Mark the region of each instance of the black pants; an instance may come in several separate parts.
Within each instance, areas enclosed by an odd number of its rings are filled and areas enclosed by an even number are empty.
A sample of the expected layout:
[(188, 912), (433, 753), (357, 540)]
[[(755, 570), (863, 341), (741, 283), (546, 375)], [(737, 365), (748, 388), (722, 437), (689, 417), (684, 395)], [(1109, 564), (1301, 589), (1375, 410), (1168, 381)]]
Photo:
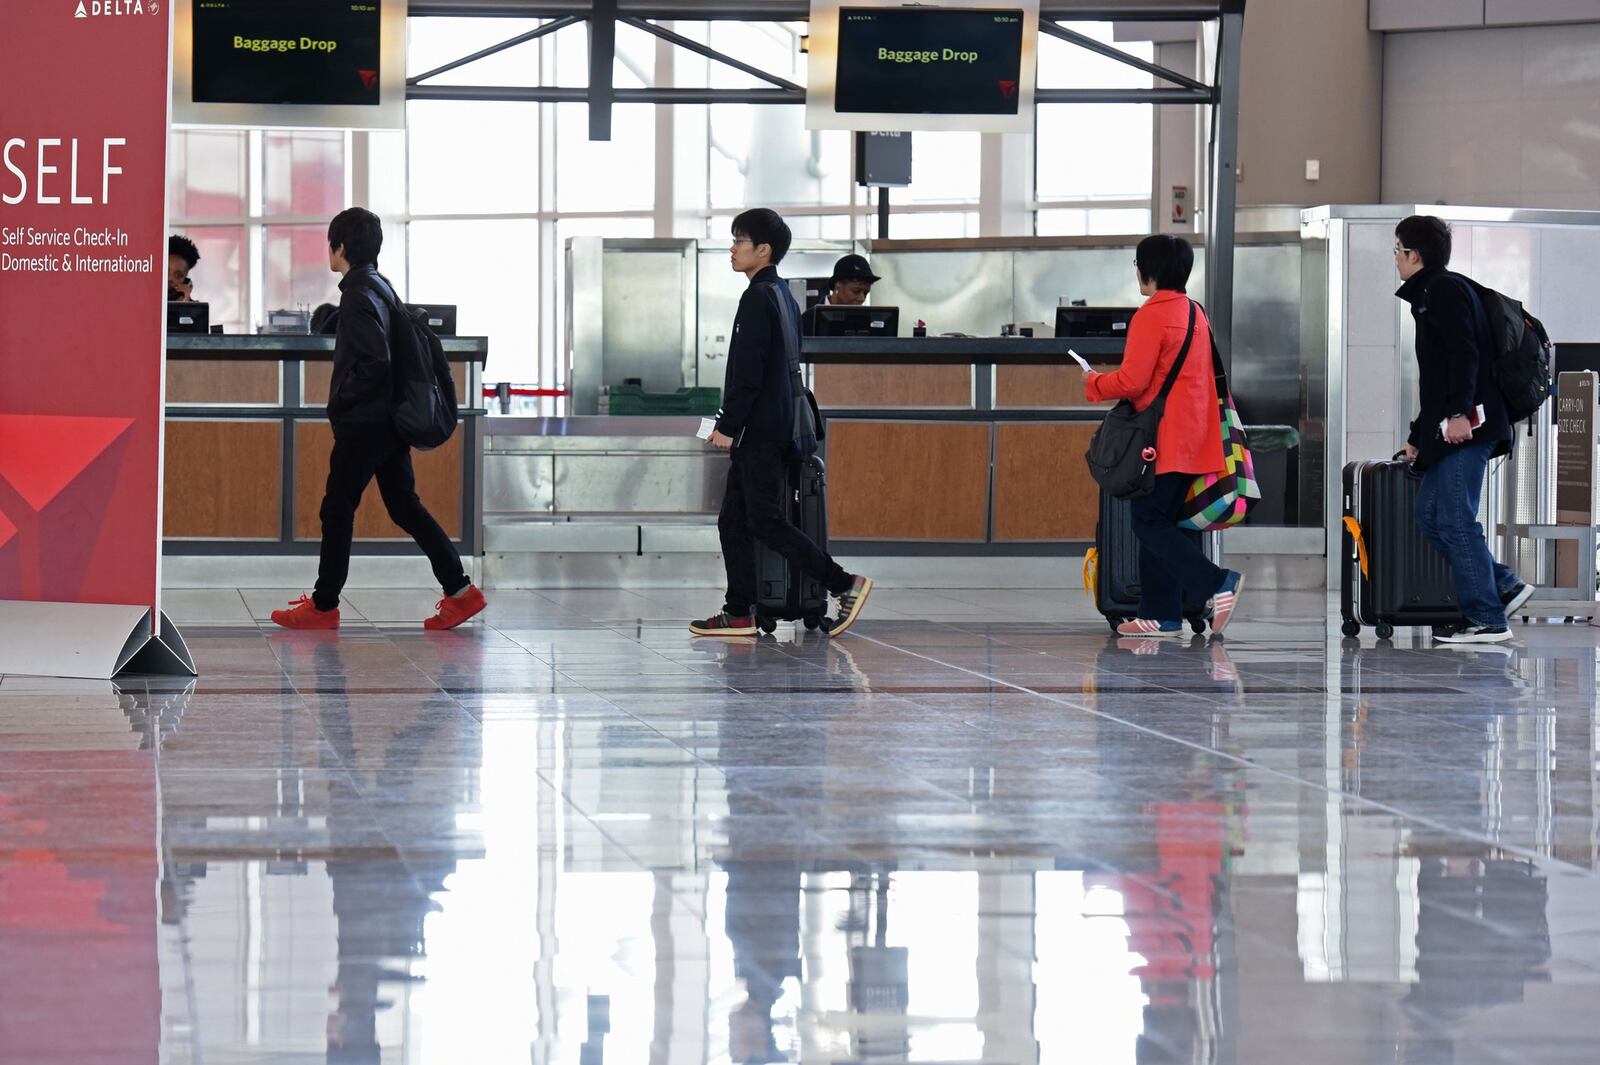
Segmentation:
[(432, 565), (433, 573), (447, 595), (461, 591), (470, 583), (453, 543), (417, 497), (409, 447), (385, 427), (348, 431), (336, 437), (330, 457), (329, 473), (321, 511), (322, 533), (320, 565), (312, 600), (319, 610), (335, 608), (348, 577), (355, 514), (368, 483), (375, 477), (389, 517), (421, 547)]
[(1151, 494), (1132, 500), (1134, 533), (1140, 544), (1139, 556), (1141, 591), (1139, 617), (1146, 620), (1182, 623), (1185, 603), (1192, 604), (1197, 608), (1217, 592), (1226, 577), (1226, 572), (1210, 561), (1201, 548), (1177, 523), (1179, 510), (1195, 475), (1181, 472), (1157, 475)]
[(849, 590), (853, 579), (825, 551), (791, 523), (786, 505), (788, 467), (785, 444), (757, 442), (735, 447), (718, 524), (728, 581), (725, 609), (732, 617), (749, 616), (757, 597), (755, 544), (758, 540), (784, 557), (792, 565), (819, 577), (829, 592), (837, 594)]

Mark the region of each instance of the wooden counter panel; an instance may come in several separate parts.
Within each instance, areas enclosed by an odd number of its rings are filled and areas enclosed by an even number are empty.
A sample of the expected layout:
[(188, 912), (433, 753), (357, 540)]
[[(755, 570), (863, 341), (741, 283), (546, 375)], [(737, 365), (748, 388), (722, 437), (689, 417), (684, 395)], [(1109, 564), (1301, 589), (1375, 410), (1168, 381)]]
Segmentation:
[(280, 529), (282, 429), (277, 421), (211, 421), (169, 420), (166, 424), (164, 494), (164, 536), (178, 538), (278, 539)]
[[(302, 406), (324, 407), (328, 401), (333, 364), (329, 362), (308, 362), (302, 364)], [(455, 379), (460, 406), (467, 407), (481, 406), (481, 397), (477, 397), (480, 401), (475, 403), (466, 390), (466, 380), (469, 367), (462, 363), (454, 363), (450, 365)]]
[(995, 370), (995, 405), (997, 409), (1016, 408), (1109, 408), (1111, 403), (1089, 403), (1084, 396), (1084, 371), (1074, 364), (1041, 366), (1028, 365), (998, 366)]
[(331, 381), (332, 362), (308, 362), (301, 364), (302, 378), (302, 405), (309, 407), (324, 407), (328, 400)]
[(280, 401), (281, 364), (271, 362), (245, 363), (222, 361), (168, 361), (166, 403), (174, 405), (199, 404), (254, 405), (277, 405)]
[(990, 425), (985, 424), (835, 420), (828, 425), (827, 451), (830, 537), (839, 538), (984, 542), (986, 538), (989, 479)]
[(821, 408), (884, 408), (888, 407), (927, 408), (953, 407), (970, 408), (972, 404), (972, 368), (968, 366), (914, 365), (824, 365), (814, 366), (813, 391)]
[(1093, 424), (1015, 423), (997, 425), (995, 469), (995, 542), (1086, 540), (1094, 538), (1099, 492), (1082, 457), (1097, 426)]
[[(320, 538), (320, 506), (325, 489), (332, 438), (331, 427), (325, 422), (300, 421), (295, 424), (296, 467), (295, 488), (295, 537), (306, 541)], [(461, 536), (461, 451), (463, 432), (459, 430), (445, 446), (428, 452), (412, 452), (418, 496), (444, 530), (455, 540)], [(375, 480), (367, 486), (355, 522), (356, 539), (410, 539), (388, 519)]]

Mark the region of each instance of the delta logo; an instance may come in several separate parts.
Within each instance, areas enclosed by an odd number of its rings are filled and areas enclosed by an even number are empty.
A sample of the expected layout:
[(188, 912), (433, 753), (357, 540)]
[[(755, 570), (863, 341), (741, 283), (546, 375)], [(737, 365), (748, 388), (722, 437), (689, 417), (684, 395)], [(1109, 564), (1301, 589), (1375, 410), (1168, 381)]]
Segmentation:
[(85, 19), (89, 17), (159, 14), (161, 8), (159, 0), (153, 0), (147, 5), (144, 0), (78, 0), (74, 13), (75, 19)]

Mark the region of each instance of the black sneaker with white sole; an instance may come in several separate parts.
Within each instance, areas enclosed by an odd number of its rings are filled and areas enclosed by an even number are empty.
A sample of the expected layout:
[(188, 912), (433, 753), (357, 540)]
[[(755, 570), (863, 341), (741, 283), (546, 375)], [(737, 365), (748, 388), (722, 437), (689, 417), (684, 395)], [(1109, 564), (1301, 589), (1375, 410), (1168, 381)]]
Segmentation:
[(1505, 642), (1511, 639), (1511, 634), (1508, 628), (1503, 626), (1492, 627), (1476, 625), (1470, 622), (1459, 622), (1453, 624), (1433, 627), (1433, 641), (1451, 644), (1488, 644)]
[(1526, 583), (1519, 583), (1516, 587), (1500, 596), (1503, 607), (1508, 618), (1512, 617), (1519, 613), (1531, 598), (1534, 590), (1532, 586)]

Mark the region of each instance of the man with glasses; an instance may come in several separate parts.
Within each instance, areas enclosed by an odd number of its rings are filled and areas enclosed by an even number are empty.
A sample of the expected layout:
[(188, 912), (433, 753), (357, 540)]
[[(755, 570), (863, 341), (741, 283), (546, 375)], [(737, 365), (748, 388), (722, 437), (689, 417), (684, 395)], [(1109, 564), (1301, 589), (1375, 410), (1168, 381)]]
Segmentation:
[(756, 540), (786, 558), (792, 569), (812, 573), (838, 601), (838, 614), (829, 634), (839, 637), (854, 624), (871, 590), (872, 579), (849, 574), (788, 518), (784, 491), (797, 443), (789, 352), (800, 344), (799, 308), (776, 269), (791, 245), (791, 230), (774, 210), (759, 207), (740, 214), (733, 222), (729, 265), (751, 282), (740, 300), (729, 349), (722, 407), (709, 440), (717, 448), (731, 451), (731, 467), (718, 521), (728, 585), (723, 610), (688, 626), (695, 636), (756, 636)]
[(1463, 621), (1433, 629), (1434, 640), (1454, 644), (1497, 643), (1510, 639), (1508, 619), (1526, 604), (1533, 590), (1490, 554), (1477, 514), (1489, 461), (1511, 451), (1512, 430), (1504, 401), (1492, 375), (1490, 333), (1487, 315), (1469, 279), (1447, 270), (1453, 242), (1449, 225), (1435, 216), (1410, 216), (1396, 226), (1395, 262), (1402, 284), (1396, 295), (1410, 305), (1414, 321), (1421, 412), (1412, 424), (1404, 455), (1424, 475), (1415, 516), (1422, 533), (1452, 566)]

